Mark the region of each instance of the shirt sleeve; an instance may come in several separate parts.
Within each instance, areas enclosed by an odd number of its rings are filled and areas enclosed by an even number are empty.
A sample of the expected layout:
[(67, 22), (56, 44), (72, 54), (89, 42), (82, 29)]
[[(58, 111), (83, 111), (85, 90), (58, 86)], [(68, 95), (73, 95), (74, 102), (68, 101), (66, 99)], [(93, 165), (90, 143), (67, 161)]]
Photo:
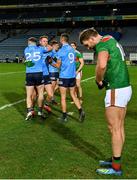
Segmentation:
[(76, 53), (76, 57), (79, 58), (83, 58), (83, 57), (82, 53)]
[(61, 50), (59, 50), (56, 54), (56, 58), (61, 61), (62, 59), (61, 53), (62, 55)]
[(106, 51), (109, 52), (108, 44), (106, 43), (99, 43), (96, 47), (96, 52), (98, 53), (102, 51)]

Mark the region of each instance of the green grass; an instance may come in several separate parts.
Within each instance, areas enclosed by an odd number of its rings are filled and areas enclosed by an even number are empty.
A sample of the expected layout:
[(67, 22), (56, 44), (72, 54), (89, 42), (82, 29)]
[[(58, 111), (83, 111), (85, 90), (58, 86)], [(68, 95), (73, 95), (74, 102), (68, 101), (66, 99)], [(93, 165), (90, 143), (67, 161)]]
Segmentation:
[[(100, 176), (95, 173), (95, 169), (98, 168), (98, 160), (103, 158), (110, 157), (111, 153), (110, 137), (107, 128), (104, 115), (104, 100), (105, 91), (99, 91), (96, 86), (93, 79), (82, 83), (84, 96), (84, 103), (83, 105), (86, 112), (86, 120), (82, 125), (77, 121), (78, 113), (74, 105), (70, 105), (70, 101), (68, 97), (68, 112), (74, 112), (73, 117), (69, 117), (69, 122), (66, 124), (60, 124), (57, 119), (60, 115), (60, 107), (53, 107), (53, 112), (43, 124), (39, 122), (37, 118), (31, 122), (25, 122), (24, 119), (26, 111), (24, 102), (0, 111), (0, 178), (106, 178), (111, 178), (108, 176)], [(133, 87), (133, 96), (131, 102), (129, 103), (126, 121), (126, 141), (123, 154), (123, 168), (124, 172), (123, 176), (117, 178), (137, 178), (137, 139), (136, 141), (137, 133), (137, 95), (136, 88), (137, 84), (136, 81), (137, 67), (129, 67), (129, 70)], [(0, 107), (6, 104), (12, 103), (25, 98), (25, 91), (24, 84), (25, 74), (21, 71), (24, 71), (24, 66), (19, 64), (0, 64), (0, 103)], [(83, 73), (83, 80), (94, 75), (95, 66), (85, 66)], [(14, 72), (21, 72), (22, 73), (12, 74), (1, 74), (1, 73)], [(118, 177), (110, 177), (114, 179)], [(57, 97), (58, 101), (61, 98)]]

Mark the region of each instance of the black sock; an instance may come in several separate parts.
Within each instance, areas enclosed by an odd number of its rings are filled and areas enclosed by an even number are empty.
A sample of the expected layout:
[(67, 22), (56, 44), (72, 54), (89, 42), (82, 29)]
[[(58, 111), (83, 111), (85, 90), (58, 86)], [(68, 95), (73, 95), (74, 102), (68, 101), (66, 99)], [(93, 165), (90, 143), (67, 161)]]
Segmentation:
[(42, 112), (42, 107), (38, 107), (38, 111), (41, 112)]
[(79, 114), (81, 114), (82, 110), (82, 108), (79, 109)]
[(29, 113), (30, 112), (35, 110), (32, 108), (27, 108), (27, 112)]
[(49, 103), (45, 102), (44, 105), (49, 106)]
[(113, 160), (118, 161), (122, 160), (121, 159), (121, 157), (114, 157), (113, 155)]
[(67, 117), (67, 113), (65, 112), (63, 112), (63, 118), (66, 118)]

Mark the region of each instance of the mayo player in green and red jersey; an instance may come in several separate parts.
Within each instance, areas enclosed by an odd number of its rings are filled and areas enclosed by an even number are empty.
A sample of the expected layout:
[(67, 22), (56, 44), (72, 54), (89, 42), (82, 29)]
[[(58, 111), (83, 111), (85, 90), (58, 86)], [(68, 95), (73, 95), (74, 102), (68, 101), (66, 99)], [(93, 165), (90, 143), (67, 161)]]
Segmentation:
[(83, 30), (80, 35), (80, 42), (89, 49), (95, 48), (97, 55), (96, 78), (96, 82), (99, 89), (106, 88), (105, 107), (107, 121), (109, 130), (110, 130), (112, 143), (112, 158), (108, 161), (100, 161), (100, 166), (108, 166), (106, 167), (97, 169), (97, 173), (101, 174), (118, 175), (122, 175), (121, 164), (121, 156), (124, 143), (125, 139), (124, 126), (124, 122), (126, 114), (127, 105), (131, 98), (132, 93), (132, 89), (130, 83), (128, 71), (125, 60), (123, 48), (121, 46), (112, 36), (107, 35), (103, 37), (93, 28)]
[(71, 45), (75, 50), (76, 56), (76, 60), (75, 58), (76, 62), (76, 91), (81, 103), (82, 103), (82, 89), (81, 85), (82, 73), (82, 69), (84, 65), (83, 55), (77, 50), (77, 44), (74, 42), (72, 42)]

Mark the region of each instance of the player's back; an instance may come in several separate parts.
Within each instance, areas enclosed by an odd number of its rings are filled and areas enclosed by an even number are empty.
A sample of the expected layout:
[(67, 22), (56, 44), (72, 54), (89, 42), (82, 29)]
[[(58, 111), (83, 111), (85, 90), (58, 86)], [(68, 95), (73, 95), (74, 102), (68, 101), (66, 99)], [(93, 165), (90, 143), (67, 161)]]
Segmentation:
[(129, 86), (129, 78), (128, 71), (125, 60), (125, 55), (122, 47), (112, 36), (106, 35), (108, 36), (104, 36), (100, 42), (96, 45), (96, 49), (97, 53), (101, 52), (102, 51), (107, 51), (109, 54), (109, 58), (106, 71), (105, 74), (105, 79), (108, 83), (108, 85), (107, 89), (120, 88)]
[(24, 53), (26, 60), (29, 60), (33, 62), (34, 64), (34, 66), (30, 67), (26, 67), (26, 72), (29, 73), (42, 72), (42, 59), (43, 53), (41, 48), (35, 45), (31, 45), (27, 47), (26, 47), (24, 51)]
[(64, 44), (60, 50), (58, 52), (59, 60), (60, 58), (62, 65), (61, 63), (60, 74), (60, 78), (75, 78), (76, 76), (76, 72), (75, 57), (75, 52), (73, 48), (68, 44)]

